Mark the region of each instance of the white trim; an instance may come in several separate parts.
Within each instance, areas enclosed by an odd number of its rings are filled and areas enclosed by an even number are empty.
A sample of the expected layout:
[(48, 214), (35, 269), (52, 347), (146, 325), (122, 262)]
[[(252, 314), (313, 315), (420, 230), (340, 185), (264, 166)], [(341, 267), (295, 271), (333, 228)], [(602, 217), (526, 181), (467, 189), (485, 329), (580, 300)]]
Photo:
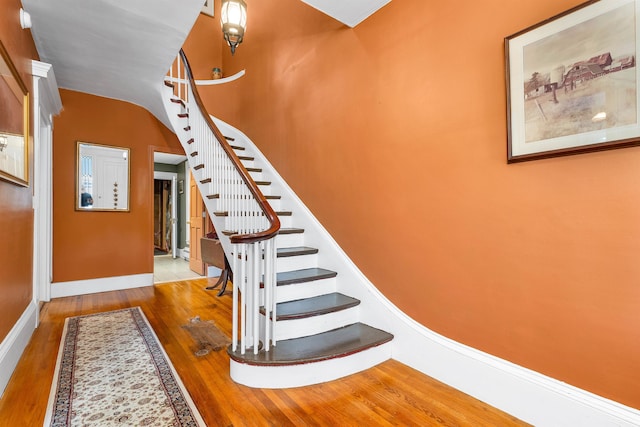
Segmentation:
[(195, 84), (199, 86), (213, 85), (217, 85), (227, 83), (236, 80), (245, 75), (245, 70), (242, 70), (237, 73), (231, 76), (213, 80), (195, 80)]
[(44, 78), (41, 95), (46, 103), (46, 108), (50, 114), (57, 115), (62, 111), (62, 102), (60, 97), (57, 83), (53, 69), (51, 64), (38, 61), (32, 60), (32, 75), (35, 77), (39, 77)]
[(330, 359), (310, 364), (303, 364), (283, 366), (271, 366), (265, 365), (259, 366), (239, 363), (230, 358), (230, 376), (237, 383), (251, 387), (260, 388), (285, 388), (300, 387), (335, 380), (372, 367), (389, 359), (391, 350), (390, 343), (386, 343), (345, 357)]
[[(274, 194), (280, 194), (294, 212), (296, 226), (305, 229), (304, 239), (305, 245), (319, 248), (319, 262), (338, 272), (335, 282), (337, 291), (360, 299), (360, 321), (393, 334), (393, 358), (438, 380), (527, 422), (541, 426), (640, 426), (640, 411), (594, 394), (459, 343), (438, 334), (419, 324), (397, 308), (368, 280), (302, 202), (248, 137), (239, 130), (212, 116), (214, 121), (224, 134), (242, 141), (248, 155), (252, 155), (272, 183)], [(277, 370), (272, 372), (270, 379), (275, 384), (271, 385), (263, 373), (261, 387), (278, 387), (279, 380)], [(279, 289), (279, 300), (283, 297), (284, 289)], [(232, 374), (235, 369), (232, 362)]]
[(36, 327), (38, 307), (32, 300), (29, 304), (21, 316), (0, 345), (0, 395), (1, 397), (23, 353)]
[(143, 273), (134, 275), (109, 277), (65, 282), (56, 282), (51, 285), (51, 298), (56, 298), (119, 290), (150, 286), (153, 286), (153, 273)]
[(154, 171), (154, 180), (166, 180), (171, 181), (171, 202), (172, 208), (171, 213), (172, 217), (171, 230), (171, 239), (170, 246), (172, 247), (171, 254), (174, 259), (178, 257), (178, 250), (177, 246), (178, 242), (177, 235), (177, 186), (177, 173), (173, 172)]
[(33, 103), (34, 107), (33, 118), (34, 163), (33, 204), (34, 213), (33, 260), (33, 301), (37, 306), (40, 301), (49, 301), (52, 272), (52, 166), (53, 116), (59, 114), (62, 109), (62, 104), (52, 64), (31, 60), (33, 85)]
[(394, 307), (389, 307), (397, 316), (394, 321), (402, 321), (409, 329), (393, 328), (395, 336), (393, 358), (468, 394), (534, 425), (573, 426), (640, 426), (640, 411), (623, 405), (515, 364), (464, 345), (437, 334), (420, 325)]

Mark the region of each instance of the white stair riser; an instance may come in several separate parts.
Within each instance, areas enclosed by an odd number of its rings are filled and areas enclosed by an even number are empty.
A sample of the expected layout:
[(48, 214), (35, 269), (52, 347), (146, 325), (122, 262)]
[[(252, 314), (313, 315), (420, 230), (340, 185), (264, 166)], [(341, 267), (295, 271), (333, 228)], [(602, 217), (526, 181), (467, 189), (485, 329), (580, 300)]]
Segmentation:
[[(311, 282), (299, 283), (277, 287), (277, 297), (276, 302), (281, 302), (297, 300), (326, 294), (336, 292), (336, 277), (327, 279), (317, 280)], [(260, 295), (261, 301), (264, 301), (263, 296), (263, 291), (261, 290)]]
[(332, 381), (372, 367), (391, 358), (392, 354), (392, 346), (390, 342), (345, 357), (316, 362), (312, 366), (305, 364), (286, 366), (261, 366), (242, 364), (230, 359), (230, 376), (236, 382), (250, 387), (261, 388), (287, 388), (298, 387)]
[(304, 246), (304, 233), (294, 233), (292, 234), (280, 234), (276, 236), (276, 247), (287, 247)]
[(245, 168), (254, 167), (261, 167), (256, 165), (254, 160), (241, 160), (241, 162), (244, 166)]
[(250, 176), (252, 177), (254, 181), (268, 181), (268, 179), (265, 179), (262, 172), (255, 172), (251, 171), (250, 173), (249, 171)]
[(281, 228), (289, 228), (293, 227), (293, 220), (292, 216), (281, 216), (279, 215), (278, 217), (280, 221), (281, 225)]
[(317, 254), (310, 254), (308, 255), (304, 255), (285, 257), (279, 257), (278, 256), (276, 266), (277, 264), (276, 271), (280, 272), (283, 271), (291, 271), (301, 269), (309, 268), (318, 267), (318, 258)]
[(282, 205), (282, 203), (280, 199), (269, 199), (268, 202), (274, 211), (277, 211), (284, 210), (281, 205)]
[[(278, 321), (276, 325), (276, 340), (283, 340), (308, 336), (313, 335), (343, 327), (358, 322), (359, 311), (357, 306), (345, 310), (341, 310), (337, 312), (300, 319)], [(264, 317), (263, 315), (260, 322), (264, 323)], [(260, 330), (265, 330), (263, 325)]]

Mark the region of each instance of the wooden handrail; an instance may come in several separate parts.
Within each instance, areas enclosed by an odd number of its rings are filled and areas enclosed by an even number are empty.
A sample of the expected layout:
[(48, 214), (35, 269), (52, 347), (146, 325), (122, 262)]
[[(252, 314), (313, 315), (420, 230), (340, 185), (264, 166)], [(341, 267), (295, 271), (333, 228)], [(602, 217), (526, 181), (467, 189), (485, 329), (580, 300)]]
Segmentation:
[(208, 126), (229, 158), (254, 197), (264, 214), (270, 225), (267, 230), (255, 233), (245, 234), (235, 234), (229, 237), (232, 243), (245, 243), (247, 244), (269, 239), (276, 236), (280, 228), (280, 222), (276, 213), (267, 201), (255, 182), (251, 177), (230, 145), (224, 136), (208, 114), (197, 90), (190, 66), (184, 51), (180, 49), (180, 56), (183, 62), (186, 72), (186, 76), (190, 83), (193, 97), (198, 107), (202, 113)]

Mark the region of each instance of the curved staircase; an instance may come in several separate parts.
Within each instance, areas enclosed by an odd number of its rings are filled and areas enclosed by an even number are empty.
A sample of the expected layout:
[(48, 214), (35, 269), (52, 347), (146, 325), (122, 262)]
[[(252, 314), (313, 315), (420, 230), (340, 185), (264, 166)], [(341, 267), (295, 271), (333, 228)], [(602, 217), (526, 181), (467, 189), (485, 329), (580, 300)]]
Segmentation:
[[(330, 246), (319, 248), (313, 245), (319, 230), (309, 233), (306, 228), (315, 224), (305, 219), (309, 212), (248, 138), (238, 130), (208, 115), (204, 111), (188, 67), (188, 63), (182, 54), (183, 69), (176, 64), (173, 72), (165, 81), (166, 105), (171, 122), (185, 150), (192, 171), (233, 271), (235, 309), (239, 325), (234, 327), (234, 343), (229, 350), (231, 376), (236, 382), (253, 387), (272, 388), (292, 387), (324, 382), (366, 369), (390, 358), (392, 335), (378, 328), (361, 322), (363, 308), (360, 299), (348, 293), (349, 287), (331, 261), (341, 254), (328, 254)], [(244, 197), (225, 194), (215, 182), (229, 180), (229, 171), (215, 171), (216, 158), (230, 151), (234, 154), (226, 156), (246, 173), (259, 191), (277, 217), (279, 224), (274, 236), (275, 246), (270, 250), (265, 230), (255, 229), (246, 237), (264, 233), (263, 240), (255, 239), (258, 247), (242, 249), (239, 242), (241, 234), (234, 225), (234, 216), (264, 218), (269, 213), (250, 210), (239, 215), (221, 201), (225, 198), (243, 204)], [(265, 277), (269, 278), (270, 267), (274, 272), (274, 287), (265, 286)], [(271, 268), (268, 264), (269, 250), (274, 252)], [(256, 307), (258, 315), (254, 319), (251, 313)], [(265, 222), (261, 228), (273, 227)], [(251, 276), (259, 278), (251, 284)]]

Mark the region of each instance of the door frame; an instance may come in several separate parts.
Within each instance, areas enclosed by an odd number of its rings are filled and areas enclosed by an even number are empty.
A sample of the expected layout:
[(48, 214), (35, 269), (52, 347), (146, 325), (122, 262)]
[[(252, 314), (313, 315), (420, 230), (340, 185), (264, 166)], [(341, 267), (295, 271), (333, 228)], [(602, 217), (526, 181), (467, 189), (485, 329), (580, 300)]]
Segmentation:
[[(52, 65), (32, 59), (31, 64), (33, 83), (33, 138), (34, 158), (33, 203), (34, 214), (33, 221), (33, 272), (32, 299), (36, 306), (45, 301), (50, 301), (51, 295), (53, 256), (52, 242), (53, 236), (52, 224), (53, 208), (52, 198), (53, 160), (52, 154), (53, 136), (53, 117), (59, 114), (62, 109), (62, 103)], [(36, 313), (36, 326), (39, 322), (39, 317)]]
[(172, 258), (177, 258), (178, 254), (177, 242), (178, 244), (177, 234), (177, 173), (171, 172), (164, 172), (154, 171), (154, 180), (166, 180), (171, 181), (171, 250)]

